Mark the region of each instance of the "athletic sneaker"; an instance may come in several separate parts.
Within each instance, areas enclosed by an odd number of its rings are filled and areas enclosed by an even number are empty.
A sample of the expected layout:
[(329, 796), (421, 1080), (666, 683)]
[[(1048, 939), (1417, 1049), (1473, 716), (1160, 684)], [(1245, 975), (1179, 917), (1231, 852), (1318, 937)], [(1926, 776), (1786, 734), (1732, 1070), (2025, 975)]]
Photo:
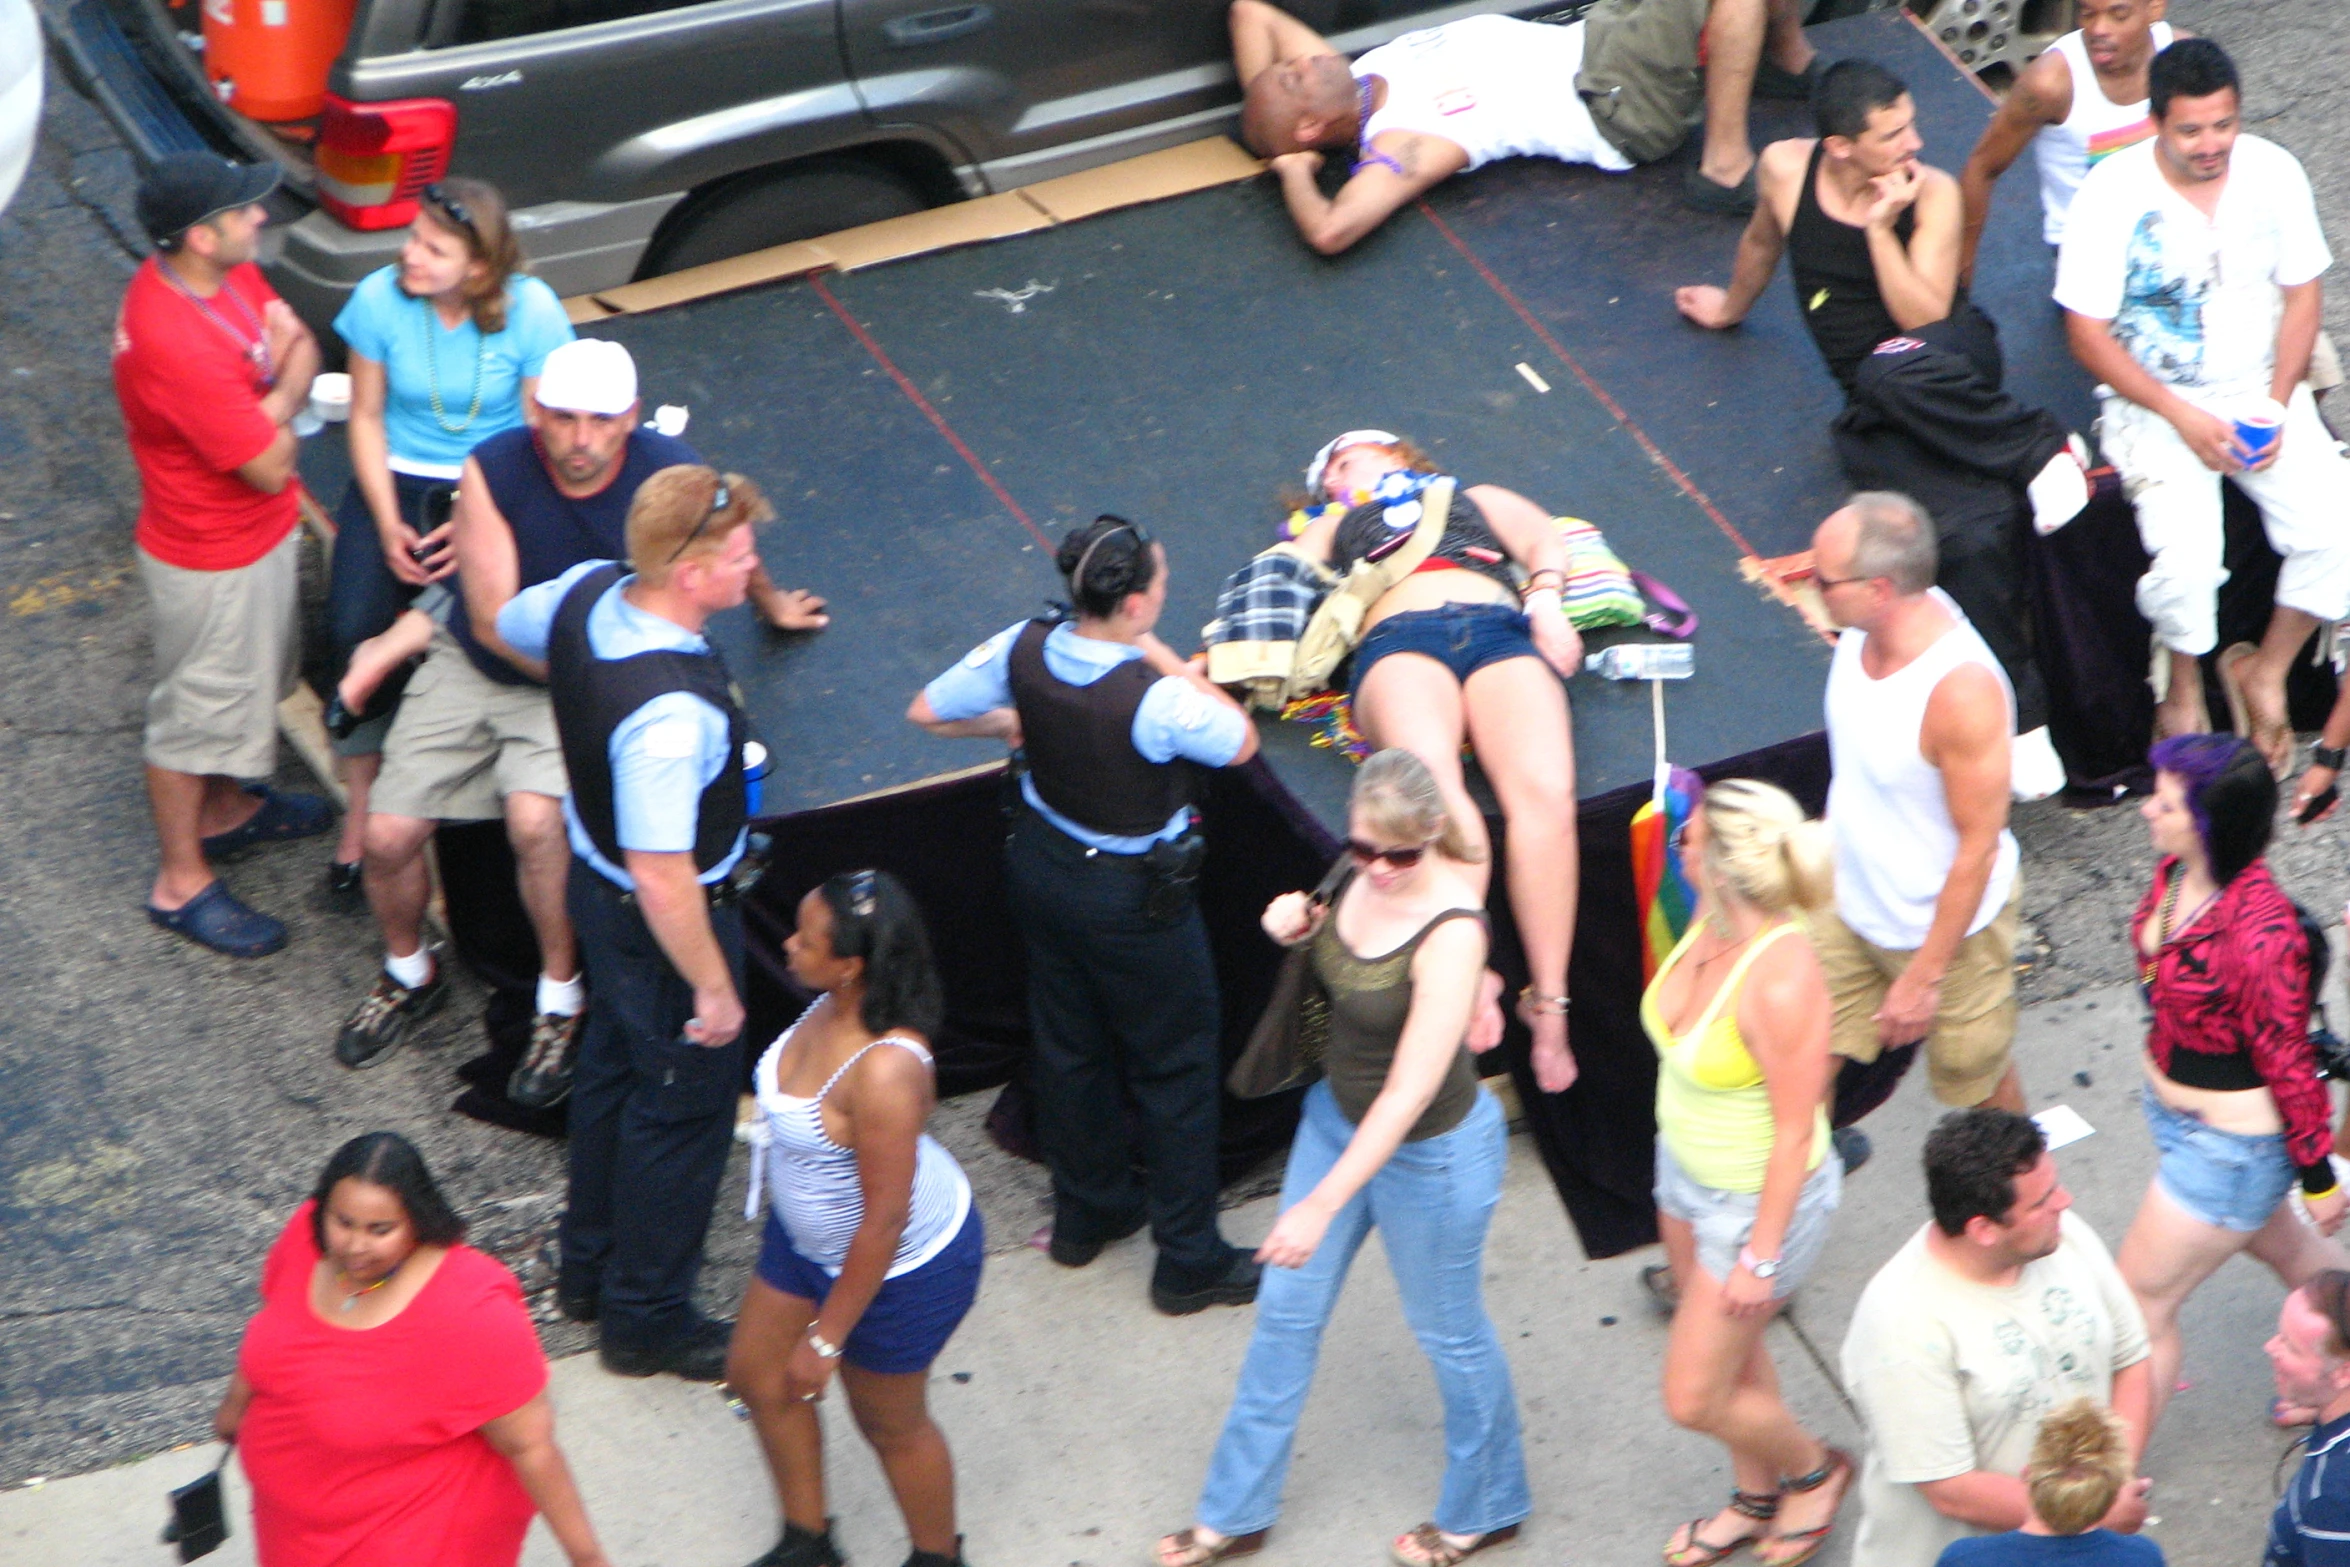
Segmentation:
[(2066, 787), (2068, 779), (2064, 766), (2054, 749), (2048, 728), (2044, 725), (2016, 737), (2011, 750), (2011, 796), (2020, 803), (2052, 797)]
[(438, 951), (433, 952), (433, 975), (419, 987), (402, 986), (390, 973), (379, 971), (375, 985), (340, 1029), (334, 1045), (335, 1058), (343, 1065), (355, 1069), (374, 1066), (402, 1044), (411, 1025), (429, 1015), (446, 999), (447, 987)]
[(515, 1103), (531, 1109), (547, 1109), (561, 1103), (571, 1092), (578, 1040), (585, 1017), (584, 1010), (578, 1014), (540, 1013), (534, 1020), (529, 1048), (507, 1083), (507, 1097)]
[(2090, 491), (2087, 479), (2089, 456), (2087, 445), (2078, 434), (2069, 435), (2066, 446), (2054, 455), (2027, 487), (2027, 496), (2032, 506), (2034, 529), (2042, 536), (2051, 535), (2079, 514), (2089, 502)]

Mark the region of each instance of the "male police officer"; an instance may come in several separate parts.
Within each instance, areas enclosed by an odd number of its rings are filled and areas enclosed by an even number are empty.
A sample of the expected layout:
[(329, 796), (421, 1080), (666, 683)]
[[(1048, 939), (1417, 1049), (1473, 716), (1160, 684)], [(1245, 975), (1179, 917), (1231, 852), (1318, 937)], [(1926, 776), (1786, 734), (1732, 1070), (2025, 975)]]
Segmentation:
[(742, 925), (728, 879), (745, 847), (744, 722), (724, 665), (701, 634), (711, 614), (744, 603), (756, 564), (752, 525), (773, 515), (750, 481), (695, 464), (655, 472), (640, 488), (626, 518), (631, 576), (616, 562), (585, 563), (517, 595), (496, 617), (499, 638), (526, 657), (545, 663), (571, 788), (563, 810), (575, 858), (567, 896), (589, 980), (589, 1008), (570, 1109), (571, 1183), (560, 1235), (559, 1306), (569, 1317), (603, 1322), (600, 1357), (607, 1370), (638, 1377), (664, 1371), (706, 1382), (722, 1375), (731, 1324), (697, 1315), (692, 1294), (742, 1080)]
[[(1056, 556), (1076, 611), (1073, 622), (1024, 621), (1002, 631), (924, 689), (907, 716), (935, 734), (1000, 738), (1027, 753), (1023, 813), (1008, 846), (1010, 899), (1026, 945), (1034, 1042), (1032, 1068), (1039, 1141), (1055, 1185), (1050, 1255), (1065, 1266), (1082, 1266), (1148, 1220), (1159, 1252), (1150, 1292), (1157, 1309), (1175, 1315), (1254, 1299), (1258, 1265), (1224, 1241), (1216, 1226), (1220, 1012), (1213, 964), (1192, 888), (1206, 844), (1196, 829), (1197, 767), (1238, 765), (1256, 753), (1257, 733), (1238, 705), (1151, 634), (1166, 599), (1166, 554), (1139, 525), (1106, 515), (1065, 538)], [(1138, 1109), (1147, 1185), (1136, 1180), (1126, 1120), (1129, 1096)]]

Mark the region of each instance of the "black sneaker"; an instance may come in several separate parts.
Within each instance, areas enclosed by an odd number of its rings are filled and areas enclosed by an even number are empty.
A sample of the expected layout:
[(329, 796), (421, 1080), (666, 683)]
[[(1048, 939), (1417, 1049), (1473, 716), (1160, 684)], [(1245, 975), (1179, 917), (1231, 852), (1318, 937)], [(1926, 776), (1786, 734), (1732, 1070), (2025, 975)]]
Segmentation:
[(1078, 1268), (1086, 1266), (1096, 1259), (1108, 1245), (1132, 1236), (1142, 1229), (1145, 1219), (1138, 1217), (1097, 1238), (1081, 1239), (1065, 1237), (1061, 1223), (1056, 1221), (1047, 1250), (1052, 1261), (1065, 1267)]
[(751, 1563), (748, 1567), (845, 1567), (846, 1559), (840, 1552), (831, 1535), (831, 1519), (823, 1531), (812, 1531), (786, 1521), (782, 1537), (774, 1547)]
[(1856, 1127), (1847, 1126), (1834, 1129), (1831, 1134), (1832, 1146), (1842, 1165), (1845, 1175), (1853, 1174), (1867, 1163), (1873, 1152), (1873, 1146), (1867, 1134)]
[(1161, 1313), (1173, 1316), (1192, 1314), (1219, 1305), (1244, 1305), (1253, 1302), (1257, 1295), (1261, 1270), (1260, 1265), (1246, 1252), (1235, 1250), (1225, 1274), (1207, 1284), (1185, 1289), (1175, 1289), (1154, 1279), (1150, 1293), (1152, 1303)]
[(355, 913), (367, 908), (364, 889), (363, 862), (345, 862), (335, 860), (330, 862), (325, 878), (326, 900), (329, 909), (339, 913)]
[(558, 1279), (556, 1291), (556, 1304), (561, 1315), (567, 1320), (585, 1324), (595, 1322), (600, 1314), (600, 1284), (575, 1284)]
[(334, 1045), (335, 1059), (346, 1067), (357, 1069), (374, 1065), (396, 1050), (412, 1025), (433, 1013), (447, 997), (447, 984), (442, 972), (439, 955), (435, 952), (433, 976), (417, 987), (403, 986), (387, 972), (379, 972), (375, 985), (340, 1029)]
[(585, 1018), (584, 1010), (578, 1014), (541, 1013), (535, 1017), (528, 1049), (507, 1083), (507, 1097), (515, 1103), (530, 1109), (549, 1109), (562, 1102), (571, 1090), (578, 1040)]
[(622, 1376), (647, 1377), (666, 1372), (693, 1383), (723, 1381), (733, 1322), (698, 1318), (691, 1327), (663, 1344), (648, 1348), (621, 1347), (606, 1340), (599, 1345), (599, 1360), (606, 1371)]

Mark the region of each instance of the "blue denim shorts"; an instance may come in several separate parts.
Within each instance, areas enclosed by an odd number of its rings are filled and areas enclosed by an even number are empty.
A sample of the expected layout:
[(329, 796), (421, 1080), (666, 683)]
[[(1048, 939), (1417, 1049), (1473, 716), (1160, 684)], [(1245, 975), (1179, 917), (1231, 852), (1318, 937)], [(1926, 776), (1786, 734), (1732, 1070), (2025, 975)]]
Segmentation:
[[(875, 1374), (903, 1374), (925, 1370), (938, 1356), (975, 1300), (984, 1258), (984, 1226), (975, 1200), (960, 1230), (941, 1252), (913, 1270), (886, 1280), (842, 1347), (846, 1362)], [(835, 1281), (831, 1274), (797, 1252), (780, 1222), (770, 1207), (756, 1267), (757, 1277), (778, 1291), (822, 1305)]]
[(1517, 657), (1541, 657), (1520, 609), (1492, 603), (1466, 603), (1395, 614), (1379, 622), (1365, 635), (1354, 654), (1352, 692), (1359, 692), (1364, 676), (1380, 658), (1393, 653), (1418, 653), (1437, 660), (1464, 684), (1473, 672), (1490, 664)]
[[(1699, 1264), (1715, 1281), (1726, 1281), (1737, 1265), (1738, 1255), (1751, 1236), (1760, 1193), (1733, 1192), (1704, 1186), (1685, 1172), (1660, 1134), (1655, 1143), (1655, 1201), (1660, 1212), (1691, 1225)], [(1832, 1147), (1807, 1177), (1780, 1245), (1780, 1267), (1771, 1281), (1774, 1300), (1788, 1298), (1810, 1273), (1823, 1251), (1835, 1210), (1840, 1204), (1843, 1164)]]
[(2156, 1180), (2173, 1202), (2198, 1222), (2246, 1234), (2260, 1230), (2287, 1196), (2298, 1175), (2281, 1134), (2246, 1135), (2216, 1129), (2198, 1117), (2165, 1105), (2150, 1089), (2142, 1091), (2144, 1113), (2159, 1156)]

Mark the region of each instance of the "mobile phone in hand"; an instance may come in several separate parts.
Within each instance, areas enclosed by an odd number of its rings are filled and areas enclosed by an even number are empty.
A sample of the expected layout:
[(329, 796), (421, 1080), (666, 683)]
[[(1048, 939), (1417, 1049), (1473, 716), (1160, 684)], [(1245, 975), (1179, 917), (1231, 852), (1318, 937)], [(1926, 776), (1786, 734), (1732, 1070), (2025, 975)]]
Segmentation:
[(2340, 790), (2337, 782), (2309, 799), (2295, 815), (2297, 825), (2308, 826), (2334, 805), (2339, 798)]

